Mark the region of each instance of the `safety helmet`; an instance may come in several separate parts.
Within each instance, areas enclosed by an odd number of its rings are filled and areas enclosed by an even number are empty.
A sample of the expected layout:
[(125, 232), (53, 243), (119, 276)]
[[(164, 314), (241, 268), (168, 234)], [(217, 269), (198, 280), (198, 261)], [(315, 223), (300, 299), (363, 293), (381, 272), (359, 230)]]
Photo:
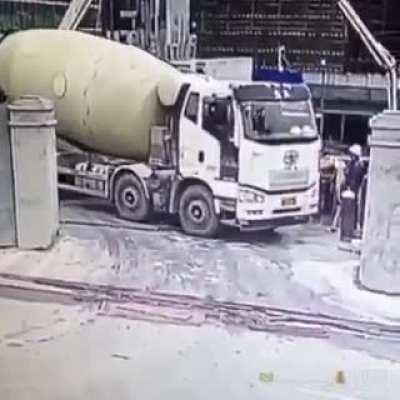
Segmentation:
[(349, 153), (358, 157), (361, 157), (362, 155), (362, 149), (360, 145), (358, 144), (353, 144), (349, 149)]

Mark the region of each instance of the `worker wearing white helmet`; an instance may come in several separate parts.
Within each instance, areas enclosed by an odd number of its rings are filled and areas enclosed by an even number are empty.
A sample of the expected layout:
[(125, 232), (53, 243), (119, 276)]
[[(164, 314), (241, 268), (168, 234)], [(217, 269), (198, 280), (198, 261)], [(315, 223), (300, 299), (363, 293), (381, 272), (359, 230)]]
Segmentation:
[(361, 159), (362, 155), (362, 147), (358, 144), (353, 144), (348, 151), (350, 155), (350, 161), (347, 166), (345, 172), (345, 190), (350, 190), (354, 193), (356, 205), (356, 213), (358, 217), (358, 214), (360, 189), (363, 182), (364, 177), (366, 173), (366, 167)]
[(362, 156), (362, 149), (360, 145), (358, 144), (353, 144), (349, 149), (349, 151), (350, 155), (354, 156), (360, 159)]
[(350, 157), (350, 161), (347, 166), (345, 171), (346, 179), (345, 183), (346, 189), (350, 189), (356, 194), (357, 194), (362, 182), (363, 177), (365, 173), (365, 167), (361, 161), (362, 151), (362, 147), (358, 144), (353, 144), (348, 150)]

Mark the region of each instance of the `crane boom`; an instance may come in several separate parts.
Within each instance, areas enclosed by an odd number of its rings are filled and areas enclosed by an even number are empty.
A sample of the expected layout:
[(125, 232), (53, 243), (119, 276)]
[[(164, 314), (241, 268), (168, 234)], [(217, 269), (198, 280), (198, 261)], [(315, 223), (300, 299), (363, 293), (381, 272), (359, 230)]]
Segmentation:
[(340, 9), (349, 23), (359, 36), (362, 41), (367, 48), (377, 64), (386, 71), (388, 78), (388, 83), (387, 87), (388, 95), (388, 106), (390, 110), (397, 110), (398, 106), (397, 89), (398, 85), (397, 64), (395, 57), (378, 41), (376, 39), (361, 19), (351, 4), (348, 0), (339, 0), (338, 5)]
[(77, 28), (84, 17), (93, 0), (72, 0), (58, 28), (58, 29), (69, 30), (73, 30), (77, 29)]

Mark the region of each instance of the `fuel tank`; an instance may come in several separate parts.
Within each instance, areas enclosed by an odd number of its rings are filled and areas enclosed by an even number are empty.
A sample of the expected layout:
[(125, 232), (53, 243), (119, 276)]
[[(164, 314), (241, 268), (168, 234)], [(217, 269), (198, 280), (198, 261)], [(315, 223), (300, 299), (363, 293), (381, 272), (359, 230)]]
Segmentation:
[(174, 105), (182, 83), (182, 74), (174, 68), (140, 49), (79, 32), (58, 30), (30, 30), (11, 34), (0, 43), (0, 86), (8, 97), (13, 100), (23, 95), (39, 95), (54, 101), (58, 123), (57, 134), (86, 148), (109, 155), (143, 161), (147, 159), (151, 126), (164, 123), (166, 108)]

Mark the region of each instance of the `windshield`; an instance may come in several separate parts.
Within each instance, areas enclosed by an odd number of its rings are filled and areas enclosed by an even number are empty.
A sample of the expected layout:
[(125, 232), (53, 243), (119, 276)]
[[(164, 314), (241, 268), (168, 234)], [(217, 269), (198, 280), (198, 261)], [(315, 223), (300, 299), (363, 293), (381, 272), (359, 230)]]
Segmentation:
[(255, 102), (242, 104), (242, 110), (244, 121), (246, 138), (259, 141), (284, 140), (314, 139), (318, 136), (310, 102), (306, 100), (300, 101), (277, 101)]

